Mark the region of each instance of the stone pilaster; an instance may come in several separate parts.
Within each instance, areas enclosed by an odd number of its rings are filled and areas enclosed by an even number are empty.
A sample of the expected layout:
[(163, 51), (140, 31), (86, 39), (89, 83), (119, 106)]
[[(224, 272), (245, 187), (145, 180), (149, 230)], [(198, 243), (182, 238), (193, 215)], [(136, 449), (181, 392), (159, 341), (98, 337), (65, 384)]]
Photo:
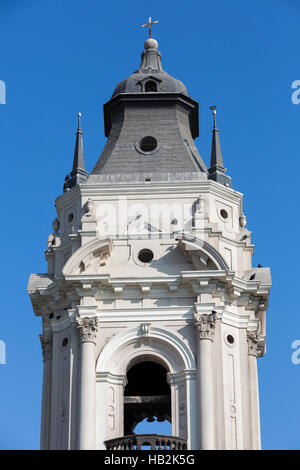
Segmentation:
[(43, 375), (42, 398), (42, 404), (41, 427), (41, 433), (40, 444), (41, 450), (48, 450), (50, 445), (50, 428), (51, 406), (51, 390), (52, 362), (52, 357), (53, 337), (51, 333), (40, 335), (40, 338), (43, 356)]
[(194, 314), (194, 322), (197, 340), (197, 374), (198, 396), (198, 418), (199, 428), (198, 432), (199, 438), (199, 449), (204, 450), (215, 449), (216, 443), (215, 404), (214, 375), (213, 352), (213, 344), (216, 326), (216, 314)]
[(250, 398), (250, 407), (252, 426), (252, 449), (261, 449), (260, 424), (259, 396), (258, 387), (257, 362), (257, 356), (261, 353), (261, 349), (259, 346), (259, 340), (258, 335), (256, 331), (247, 331), (248, 354), (249, 374)]
[(95, 365), (95, 348), (99, 324), (97, 318), (92, 318), (86, 317), (77, 319), (77, 328), (79, 335), (81, 354), (80, 374), (79, 395), (80, 399), (79, 422), (78, 448), (81, 450), (95, 450), (96, 432), (96, 388)]
[(50, 334), (43, 334), (39, 335), (42, 349), (43, 359), (44, 363), (52, 359), (52, 347), (53, 341), (52, 334), (48, 333)]

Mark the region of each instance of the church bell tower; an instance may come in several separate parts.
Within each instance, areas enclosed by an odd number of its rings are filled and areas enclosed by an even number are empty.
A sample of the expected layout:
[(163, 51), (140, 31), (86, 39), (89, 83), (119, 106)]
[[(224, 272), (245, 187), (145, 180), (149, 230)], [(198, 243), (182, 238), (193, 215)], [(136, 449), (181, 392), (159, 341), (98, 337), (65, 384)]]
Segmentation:
[[(30, 276), (28, 290), (35, 314), (41, 317), (43, 330), (40, 336), (44, 360), (41, 431), (41, 449), (137, 449), (148, 443), (155, 449), (259, 449), (261, 445), (257, 361), (265, 352), (266, 312), (271, 281), (269, 267), (252, 267), (251, 260), (254, 248), (243, 211), (243, 195), (232, 187), (232, 180), (224, 168), (215, 108), (212, 107), (212, 144), (210, 168), (206, 166), (193, 140), (198, 137), (198, 103), (190, 97), (185, 85), (163, 70), (158, 44), (151, 34), (144, 45), (139, 69), (116, 86), (111, 98), (104, 106), (106, 144), (90, 175), (85, 168), (81, 117), (79, 113), (72, 172), (65, 179), (62, 193), (55, 201), (57, 214), (45, 253), (49, 272)], [(135, 426), (145, 419), (172, 422), (172, 436), (135, 434)]]

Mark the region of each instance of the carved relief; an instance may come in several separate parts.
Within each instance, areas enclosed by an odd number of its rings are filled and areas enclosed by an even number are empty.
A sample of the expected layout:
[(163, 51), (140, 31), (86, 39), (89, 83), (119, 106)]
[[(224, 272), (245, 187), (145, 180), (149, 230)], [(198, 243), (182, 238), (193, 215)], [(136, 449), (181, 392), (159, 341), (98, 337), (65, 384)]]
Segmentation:
[(252, 355), (256, 357), (259, 355), (261, 349), (259, 345), (259, 340), (258, 335), (256, 331), (247, 331), (247, 335), (248, 351), (248, 355)]
[(179, 415), (179, 425), (180, 435), (181, 437), (185, 437), (186, 433), (186, 404), (185, 406), (186, 399), (185, 386), (181, 384), (178, 388), (178, 399), (179, 407), (178, 411)]
[(109, 425), (110, 431), (114, 431), (115, 427), (115, 392), (113, 387), (111, 386), (109, 386), (108, 391), (108, 415)]
[(43, 334), (38, 336), (40, 336), (41, 345), (42, 349), (44, 363), (52, 358), (52, 345), (53, 341), (52, 334)]
[(151, 323), (142, 323), (140, 326), (141, 335), (145, 338), (149, 336), (150, 329)]
[(151, 323), (141, 323), (138, 329), (137, 333), (139, 337), (139, 341), (136, 345), (136, 347), (141, 347), (142, 344), (150, 346), (153, 346), (153, 341), (150, 340), (149, 335), (150, 331)]
[(105, 266), (110, 254), (109, 252), (109, 248), (107, 247), (103, 247), (100, 249), (98, 249), (91, 253), (82, 260), (79, 264), (79, 273), (90, 274), (95, 274), (99, 273), (102, 267)]
[(108, 419), (109, 423), (109, 430), (112, 431), (115, 429), (115, 419), (114, 415), (109, 415)]
[(213, 341), (214, 337), (215, 330), (216, 324), (216, 315), (214, 314), (195, 314), (194, 317), (194, 324), (198, 340), (207, 339)]
[(79, 333), (80, 337), (80, 342), (96, 342), (96, 340), (98, 332), (99, 322), (97, 318), (93, 318), (85, 317), (84, 318), (80, 318), (76, 320), (77, 322), (77, 329)]

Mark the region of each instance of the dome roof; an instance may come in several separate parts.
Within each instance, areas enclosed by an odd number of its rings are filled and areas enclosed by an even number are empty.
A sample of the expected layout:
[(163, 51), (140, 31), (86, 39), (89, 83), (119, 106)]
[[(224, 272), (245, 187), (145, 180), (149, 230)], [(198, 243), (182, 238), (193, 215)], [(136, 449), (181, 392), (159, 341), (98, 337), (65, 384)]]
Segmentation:
[(170, 76), (167, 72), (163, 71), (161, 63), (161, 53), (157, 50), (158, 46), (157, 41), (151, 38), (146, 41), (144, 45), (145, 49), (142, 55), (140, 68), (127, 78), (119, 83), (114, 90), (113, 97), (121, 93), (145, 93), (149, 92), (168, 93), (180, 93), (188, 96), (187, 90), (184, 84), (180, 81)]

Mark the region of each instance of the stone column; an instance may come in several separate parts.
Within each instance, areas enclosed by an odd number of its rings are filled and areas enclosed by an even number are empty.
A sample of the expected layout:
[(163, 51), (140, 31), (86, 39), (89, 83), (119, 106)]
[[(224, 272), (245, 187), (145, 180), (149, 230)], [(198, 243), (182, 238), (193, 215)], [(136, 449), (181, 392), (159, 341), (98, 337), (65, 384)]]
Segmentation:
[(50, 450), (50, 423), (51, 401), (51, 380), (52, 358), (52, 348), (53, 340), (52, 333), (40, 335), (40, 339), (42, 348), (43, 356), (43, 375), (42, 398), (41, 430), (40, 445), (41, 450)]
[(80, 365), (79, 400), (79, 424), (78, 447), (81, 450), (94, 450), (96, 446), (96, 387), (95, 364), (95, 351), (96, 339), (98, 331), (98, 318), (93, 318), (86, 317), (77, 319), (77, 327), (80, 337), (81, 361)]
[(213, 352), (213, 344), (216, 322), (216, 316), (213, 314), (194, 314), (194, 322), (197, 339), (197, 374), (198, 396), (198, 402), (197, 407), (198, 411), (199, 437), (199, 450), (211, 450), (216, 449), (215, 412), (215, 405), (214, 375)]
[(260, 350), (259, 345), (258, 336), (257, 332), (249, 332), (248, 330), (247, 334), (248, 350), (249, 372), (250, 401), (251, 421), (252, 427), (251, 431), (252, 437), (252, 450), (261, 449), (260, 422), (259, 399), (258, 379), (257, 370), (257, 357)]

